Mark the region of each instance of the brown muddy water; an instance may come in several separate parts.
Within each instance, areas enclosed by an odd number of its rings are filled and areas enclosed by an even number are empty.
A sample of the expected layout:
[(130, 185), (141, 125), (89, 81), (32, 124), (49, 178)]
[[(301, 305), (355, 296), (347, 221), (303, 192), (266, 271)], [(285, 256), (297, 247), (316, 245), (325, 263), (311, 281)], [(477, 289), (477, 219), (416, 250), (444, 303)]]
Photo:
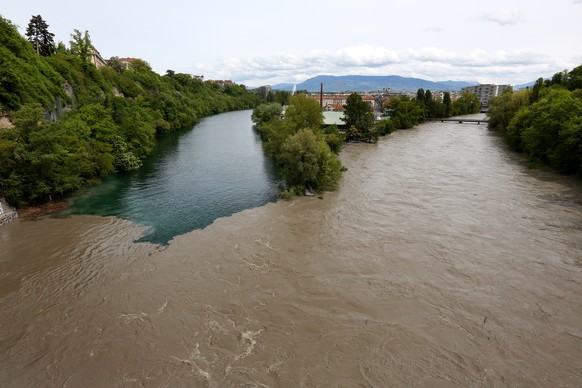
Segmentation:
[(571, 387), (582, 386), (582, 187), (579, 182), (547, 172), (526, 170), (523, 160), (511, 153), (481, 124), (431, 123), (413, 130), (396, 132), (376, 145), (352, 144), (341, 153), (347, 169), (340, 189), (323, 197), (282, 201), (220, 219), (208, 228), (177, 237), (166, 247), (133, 242), (143, 231), (124, 220), (86, 216), (13, 223), (0, 227), (0, 385), (4, 387), (64, 386), (69, 387), (223, 387), (240, 386), (281, 387)]

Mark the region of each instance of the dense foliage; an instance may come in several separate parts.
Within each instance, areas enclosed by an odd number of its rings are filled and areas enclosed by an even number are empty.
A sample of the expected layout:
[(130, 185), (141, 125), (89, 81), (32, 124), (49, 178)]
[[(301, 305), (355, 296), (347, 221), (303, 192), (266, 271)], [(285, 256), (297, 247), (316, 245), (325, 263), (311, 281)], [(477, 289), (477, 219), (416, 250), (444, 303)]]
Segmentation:
[(92, 47), (88, 33), (75, 32), (72, 36), (72, 50), (61, 46), (53, 55), (45, 57), (38, 55), (34, 46), (20, 35), (10, 22), (0, 17), (0, 112), (13, 118), (14, 127), (0, 130), (0, 187), (7, 200), (17, 206), (50, 200), (53, 195), (66, 193), (110, 173), (136, 169), (154, 147), (156, 134), (191, 127), (202, 117), (226, 111), (253, 108), (260, 102), (261, 98), (241, 85), (205, 82), (199, 78), (170, 71), (162, 76), (154, 72), (145, 61), (136, 59), (127, 67), (117, 58), (111, 58), (109, 66), (97, 68), (87, 60), (87, 50)]
[(348, 129), (347, 131), (348, 139), (353, 140), (376, 142), (378, 139), (379, 134), (374, 125), (374, 119), (372, 107), (357, 93), (353, 93), (347, 98), (344, 113), (344, 120)]
[(568, 174), (576, 174), (582, 178), (582, 65), (570, 71), (558, 73), (549, 80), (539, 79), (531, 89), (515, 92), (508, 92), (494, 99), (491, 104), (488, 112), (490, 129), (502, 135), (513, 149), (524, 152), (528, 157), (531, 165), (536, 166), (546, 165)]
[(393, 121), (395, 129), (409, 129), (423, 122), (428, 118), (441, 118), (469, 114), (479, 113), (480, 107), (480, 103), (478, 98), (475, 94), (464, 92), (453, 102), (449, 92), (444, 92), (443, 95), (435, 98), (430, 90), (425, 90), (421, 88), (417, 92), (416, 98), (412, 99), (406, 96), (398, 98), (392, 98), (385, 106), (385, 107)]
[(321, 191), (334, 189), (339, 182), (342, 166), (336, 156), (345, 140), (336, 128), (322, 129), (323, 119), (322, 112), (318, 102), (303, 95), (290, 96), (290, 104), (287, 108), (283, 117), (281, 117), (281, 106), (276, 103), (272, 103), (260, 105), (254, 110), (252, 117), (263, 139), (266, 152), (275, 159), (285, 180), (289, 187), (283, 195), (302, 194), (307, 188)]

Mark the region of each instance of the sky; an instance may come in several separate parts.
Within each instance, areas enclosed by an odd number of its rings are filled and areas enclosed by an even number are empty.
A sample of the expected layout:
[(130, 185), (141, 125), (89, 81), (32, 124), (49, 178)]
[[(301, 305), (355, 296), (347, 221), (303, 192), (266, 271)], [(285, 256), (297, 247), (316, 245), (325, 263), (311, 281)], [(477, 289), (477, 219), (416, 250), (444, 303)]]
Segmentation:
[(15, 1), (6, 0), (0, 7), (0, 15), (12, 21), (23, 35), (32, 15), (41, 15), (58, 41), (68, 44), (73, 30), (88, 31), (94, 46), (106, 60), (112, 56), (142, 58), (157, 72), (164, 75), (167, 70), (203, 76), (207, 79), (229, 79), (248, 86), (272, 85), (279, 83), (298, 83), (317, 75), (397, 75), (437, 81), (449, 80), (518, 85), (582, 65), (582, 0), (336, 0), (332, 1), (314, 0), (207, 0), (203, 1), (173, 0), (105, 0), (90, 2), (55, 0), (37, 0)]

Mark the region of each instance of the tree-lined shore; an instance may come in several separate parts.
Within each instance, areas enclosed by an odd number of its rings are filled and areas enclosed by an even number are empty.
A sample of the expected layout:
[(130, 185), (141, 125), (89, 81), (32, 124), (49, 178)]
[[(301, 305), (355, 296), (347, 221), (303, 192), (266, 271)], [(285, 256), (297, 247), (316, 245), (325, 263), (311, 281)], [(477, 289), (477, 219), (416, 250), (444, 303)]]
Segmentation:
[(538, 79), (532, 88), (514, 92), (509, 91), (500, 96), (493, 99), (488, 112), (489, 120), (488, 126), (493, 131), (501, 135), (512, 149), (524, 153), (528, 158), (530, 167), (549, 167), (566, 174), (572, 174), (582, 178), (582, 66), (578, 66), (570, 71), (556, 73), (550, 80)]
[(19, 207), (46, 201), (97, 181), (102, 177), (113, 173), (134, 170), (153, 149), (157, 134), (190, 128), (203, 117), (227, 111), (253, 108), (261, 101), (261, 97), (238, 84), (204, 82), (201, 78), (168, 70), (164, 76), (155, 73), (144, 59), (132, 59), (128, 65), (115, 56), (107, 61), (107, 66), (98, 68), (90, 61), (89, 52), (94, 49), (88, 32), (73, 31), (68, 47), (61, 43), (55, 46), (47, 23), (39, 16), (33, 16), (27, 30), (28, 40), (19, 34), (17, 29), (10, 21), (0, 17), (0, 113), (13, 124), (0, 130), (0, 193), (12, 204)]
[[(448, 117), (454, 114), (460, 115), (479, 112), (479, 101), (473, 93), (465, 93), (453, 103), (449, 94), (444, 92), (444, 99), (433, 99), (430, 90), (419, 89), (415, 100), (407, 97), (392, 98), (383, 108), (390, 112), (390, 117), (376, 121), (371, 106), (357, 93), (350, 94), (344, 107), (343, 119), (346, 129), (340, 132), (336, 125), (323, 126), (324, 117), (321, 106), (315, 99), (307, 97), (304, 92), (289, 98), (286, 92), (273, 92), (267, 97), (270, 102), (258, 106), (253, 112), (252, 118), (261, 134), (266, 152), (275, 159), (288, 186), (282, 196), (303, 195), (304, 192), (333, 190), (338, 184), (343, 168), (337, 157), (344, 143), (352, 141), (375, 143), (382, 136), (387, 135), (398, 129), (408, 129), (424, 122), (429, 117)], [(288, 104), (286, 109), (283, 113), (283, 104)]]

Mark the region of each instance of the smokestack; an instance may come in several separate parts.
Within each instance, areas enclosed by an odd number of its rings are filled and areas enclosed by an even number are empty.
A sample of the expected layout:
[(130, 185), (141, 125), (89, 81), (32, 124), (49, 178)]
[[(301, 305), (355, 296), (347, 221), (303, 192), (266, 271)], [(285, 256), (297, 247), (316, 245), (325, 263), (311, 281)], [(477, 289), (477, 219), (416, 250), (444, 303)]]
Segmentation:
[(320, 107), (323, 108), (323, 83), (320, 83)]

